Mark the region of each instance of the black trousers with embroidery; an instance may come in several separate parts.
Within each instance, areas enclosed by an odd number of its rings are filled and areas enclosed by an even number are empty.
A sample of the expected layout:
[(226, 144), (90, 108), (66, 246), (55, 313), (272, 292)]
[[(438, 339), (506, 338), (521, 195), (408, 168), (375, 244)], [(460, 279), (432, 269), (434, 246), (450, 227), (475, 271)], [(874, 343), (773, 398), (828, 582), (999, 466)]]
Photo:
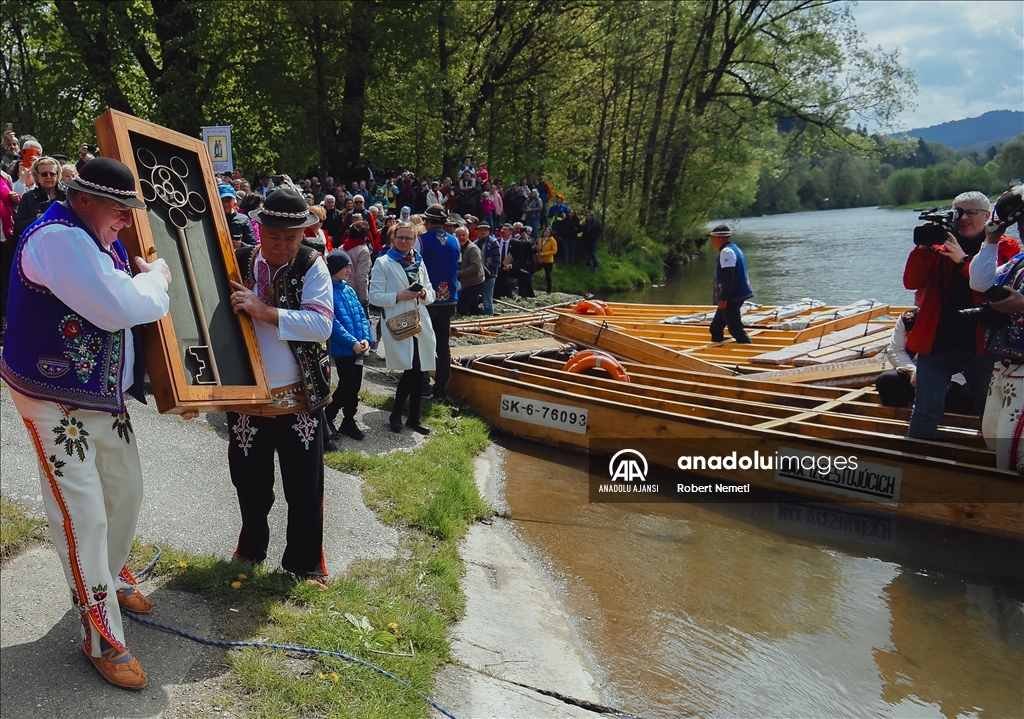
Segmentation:
[(280, 461), (287, 512), (286, 548), (281, 562), (282, 568), (299, 576), (327, 576), (323, 550), (324, 496), (323, 432), (322, 412), (317, 411), (266, 417), (227, 413), (230, 436), (228, 457), (231, 480), (236, 489), (242, 520), (242, 526), (236, 551), (243, 557), (258, 563), (266, 559), (270, 535), (268, 516), (274, 501), (274, 452)]

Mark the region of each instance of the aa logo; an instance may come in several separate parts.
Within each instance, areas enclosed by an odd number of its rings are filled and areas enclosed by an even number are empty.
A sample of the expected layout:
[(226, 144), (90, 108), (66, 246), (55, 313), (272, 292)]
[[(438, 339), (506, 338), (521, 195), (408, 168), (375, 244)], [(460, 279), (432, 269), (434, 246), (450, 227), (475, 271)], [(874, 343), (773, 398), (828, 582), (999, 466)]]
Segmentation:
[(611, 481), (621, 480), (626, 482), (639, 481), (645, 481), (648, 470), (648, 464), (644, 455), (634, 449), (623, 449), (613, 455), (609, 463), (609, 472)]

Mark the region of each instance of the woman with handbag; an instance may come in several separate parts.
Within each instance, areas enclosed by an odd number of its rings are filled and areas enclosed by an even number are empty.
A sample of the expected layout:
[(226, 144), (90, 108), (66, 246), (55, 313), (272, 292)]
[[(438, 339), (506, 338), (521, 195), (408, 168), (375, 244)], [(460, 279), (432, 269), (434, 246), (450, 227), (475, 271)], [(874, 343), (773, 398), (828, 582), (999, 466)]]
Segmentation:
[(369, 302), (383, 309), (385, 326), (382, 339), (385, 347), (386, 366), (390, 370), (402, 370), (389, 423), (392, 432), (401, 432), (403, 406), (409, 398), (409, 413), (406, 425), (418, 433), (429, 434), (429, 429), (420, 423), (420, 405), (422, 397), (422, 372), (434, 370), (436, 342), (426, 306), (434, 301), (435, 294), (421, 256), (413, 247), (417, 237), (415, 228), (408, 222), (398, 222), (393, 229), (392, 248), (380, 256), (372, 270), (369, 292)]

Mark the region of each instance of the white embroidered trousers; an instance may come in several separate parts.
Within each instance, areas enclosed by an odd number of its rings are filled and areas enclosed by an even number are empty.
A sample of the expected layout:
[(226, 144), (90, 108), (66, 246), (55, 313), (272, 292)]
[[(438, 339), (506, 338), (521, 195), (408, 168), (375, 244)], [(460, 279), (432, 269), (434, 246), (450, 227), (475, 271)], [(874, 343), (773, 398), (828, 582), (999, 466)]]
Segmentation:
[(81, 614), (83, 645), (86, 652), (97, 657), (101, 654), (100, 637), (119, 649), (125, 646), (123, 626), (115, 591), (133, 586), (136, 582), (125, 566), (133, 541), (143, 494), (142, 474), (138, 450), (128, 415), (71, 408), (51, 402), (34, 399), (11, 390), (13, 401), (25, 423), (39, 459), (41, 489), (54, 546), (61, 560), (74, 604)]
[(1014, 470), (1018, 472), (1024, 471), (1024, 388), (1024, 364), (1013, 364), (1006, 366), (997, 362), (992, 376), (982, 422), (982, 433), (989, 448), (996, 451), (997, 468)]

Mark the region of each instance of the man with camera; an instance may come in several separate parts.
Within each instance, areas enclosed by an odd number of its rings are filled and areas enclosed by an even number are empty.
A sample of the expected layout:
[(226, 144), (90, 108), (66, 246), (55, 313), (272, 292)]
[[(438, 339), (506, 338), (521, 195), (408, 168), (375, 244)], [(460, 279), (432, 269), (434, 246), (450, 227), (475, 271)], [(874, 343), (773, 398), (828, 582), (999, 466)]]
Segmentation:
[[(909, 255), (904, 272), (904, 287), (917, 292), (918, 317), (907, 338), (907, 350), (917, 353), (916, 396), (907, 437), (934, 440), (944, 412), (945, 397), (951, 377), (958, 373), (964, 373), (979, 416), (983, 413), (994, 359), (985, 352), (982, 328), (973, 317), (962, 314), (960, 310), (976, 307), (983, 301), (980, 293), (972, 292), (969, 282), (969, 265), (985, 239), (985, 228), (990, 218), (991, 202), (982, 192), (973, 191), (960, 194), (954, 200), (952, 212), (922, 215), (931, 222), (915, 230), (915, 247)], [(1000, 265), (1021, 251), (1019, 243), (1011, 238), (1000, 237), (997, 249)]]
[(1016, 221), (1019, 235), (1024, 228), (1024, 186), (1017, 186), (998, 199), (994, 220), (986, 229), (985, 242), (970, 267), (970, 284), (973, 291), (983, 292), (988, 304), (986, 309), (1000, 314), (986, 323), (985, 347), (996, 359), (991, 386), (982, 421), (982, 433), (990, 447), (995, 449), (998, 468), (1024, 472), (1024, 359), (1024, 270), (1024, 252), (1003, 263), (999, 258), (1003, 230)]

